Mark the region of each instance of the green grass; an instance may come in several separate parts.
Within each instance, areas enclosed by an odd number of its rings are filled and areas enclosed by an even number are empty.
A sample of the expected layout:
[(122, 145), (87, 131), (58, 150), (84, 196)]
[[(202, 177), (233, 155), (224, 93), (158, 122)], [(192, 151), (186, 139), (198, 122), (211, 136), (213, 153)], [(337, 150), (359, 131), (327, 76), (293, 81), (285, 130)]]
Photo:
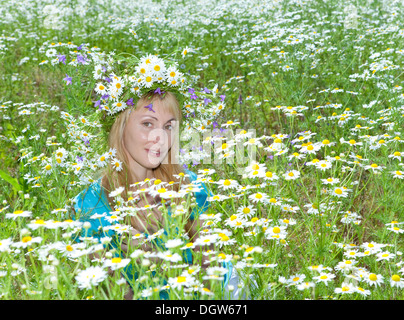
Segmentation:
[[(51, 249), (44, 259), (40, 251), (56, 243), (71, 244), (68, 233), (71, 229), (29, 228), (28, 223), (34, 219), (65, 221), (69, 216), (62, 210), (81, 189), (72, 165), (75, 160), (71, 158), (67, 167), (55, 167), (48, 176), (44, 172), (45, 161), (51, 159), (60, 145), (76, 156), (78, 146), (68, 139), (66, 122), (61, 116), (61, 110), (77, 117), (84, 109), (91, 113), (95, 82), (92, 78), (93, 65), (75, 67), (61, 63), (40, 65), (52, 43), (88, 44), (89, 48), (97, 47), (104, 52), (129, 52), (140, 57), (148, 53), (175, 56), (182, 71), (200, 75), (198, 86), (211, 88), (217, 83), (220, 94), (226, 95), (226, 107), (215, 119), (220, 126), (230, 120), (241, 123), (229, 129), (255, 129), (264, 146), (257, 148), (257, 162), (281, 178), (272, 185), (263, 178), (243, 177), (237, 171), (248, 164), (199, 164), (189, 168), (195, 172), (208, 168), (217, 170), (210, 180), (235, 179), (244, 187), (258, 185), (255, 189), (223, 191), (217, 184), (206, 182), (214, 195), (229, 195), (233, 192), (240, 196), (221, 201), (212, 201), (207, 214), (221, 213), (222, 217), (216, 224), (203, 227), (231, 231), (236, 244), (215, 248), (212, 258), (221, 254), (232, 255), (232, 262), (243, 270), (246, 275), (253, 274), (259, 284), (254, 299), (363, 299), (400, 300), (404, 298), (402, 288), (392, 286), (389, 281), (394, 274), (404, 278), (402, 266), (403, 234), (390, 231), (386, 225), (394, 221), (403, 223), (402, 197), (404, 193), (403, 179), (393, 178), (392, 171), (403, 171), (403, 53), (402, 4), (390, 5), (385, 1), (362, 1), (308, 2), (300, 6), (297, 1), (260, 2), (213, 2), (204, 10), (191, 1), (151, 1), (145, 8), (122, 3), (120, 8), (89, 1), (82, 17), (61, 12), (62, 27), (55, 30), (44, 27), (43, 4), (31, 1), (11, 6), (8, 1), (0, 1), (0, 13), (10, 12), (10, 17), (1, 22), (0, 59), (0, 241), (10, 238), (14, 244), (23, 239), (25, 230), (42, 238), (41, 242), (19, 250), (13, 247), (0, 253), (0, 298), (5, 299), (122, 299), (126, 285), (116, 284), (120, 272), (88, 290), (79, 289), (76, 277), (80, 271), (99, 264), (84, 256), (69, 260), (66, 252)], [(185, 268), (171, 268), (178, 264), (162, 261), (154, 265), (135, 265), (140, 271), (141, 285), (135, 295), (139, 298), (145, 288), (157, 288), (156, 280), (178, 277)], [(383, 284), (375, 287), (358, 276), (356, 285), (370, 291), (369, 295), (335, 293), (359, 268), (384, 277)], [(352, 243), (361, 254), (366, 251), (361, 245), (370, 242), (387, 245), (380, 250), (396, 255), (390, 260), (377, 260), (376, 253), (365, 256), (345, 256)], [(320, 143), (326, 139), (335, 144), (321, 149), (298, 160), (287, 158), (307, 142)], [(351, 188), (346, 198), (322, 193), (328, 187), (320, 181), (331, 177), (341, 179), (337, 186)], [(249, 205), (257, 210), (239, 229), (227, 224), (240, 208)], [(248, 196), (258, 192), (297, 208), (289, 212), (270, 203), (254, 203)], [(268, 237), (264, 232), (280, 225), (279, 219), (293, 219), (297, 224), (287, 226), (284, 240)], [(323, 264), (336, 277), (326, 285), (313, 278), (320, 274), (308, 267)], [(305, 274), (305, 281), (316, 283), (314, 288), (302, 290), (281, 280)], [(282, 155), (271, 157), (275, 153), (265, 150), (280, 134), (288, 150)], [(350, 3), (357, 8), (357, 29), (345, 28), (347, 14), (344, 10)], [(322, 171), (306, 164), (314, 159), (323, 160), (333, 156), (332, 168)], [(204, 274), (201, 270), (195, 277), (205, 286), (208, 282), (216, 297), (203, 295), (199, 298), (220, 298), (218, 281), (201, 281)], [(351, 258), (358, 268), (345, 272), (335, 269), (339, 262)], [(32, 211), (30, 218), (8, 219), (5, 215), (18, 210)], [(170, 299), (187, 299), (192, 296), (181, 290), (170, 290)], [(291, 169), (300, 171), (300, 178), (286, 182), (282, 175)], [(359, 223), (343, 223), (342, 217), (350, 211), (358, 215)], [(79, 10), (78, 2), (60, 2), (60, 8)], [(363, 167), (373, 163), (384, 167), (379, 175)], [(325, 206), (322, 215), (308, 212), (312, 204)], [(307, 140), (290, 142), (309, 131), (316, 134)], [(67, 87), (63, 80), (66, 74), (73, 77), (73, 84)], [(341, 138), (364, 143), (355, 146), (341, 142)], [(182, 58), (181, 53), (186, 46), (196, 50)], [(246, 223), (255, 217), (262, 225), (252, 227)], [(246, 256), (250, 247), (259, 247), (263, 250)], [(190, 22), (178, 28), (170, 22), (183, 23), (187, 18)], [(157, 271), (162, 277), (150, 277), (150, 269)], [(388, 157), (401, 151), (401, 160)], [(56, 47), (57, 53), (67, 53), (66, 48)], [(136, 30), (138, 37), (134, 39), (128, 28)], [(179, 218), (175, 225), (182, 229), (183, 221)], [(25, 115), (19, 112), (30, 109), (33, 114)], [(377, 101), (371, 108), (365, 107), (373, 101)], [(200, 259), (200, 253), (195, 252), (195, 260)], [(155, 15), (147, 6), (159, 11)], [(345, 91), (333, 93), (336, 87)], [(261, 267), (265, 264), (277, 264), (271, 267)], [(56, 282), (48, 282), (53, 275)], [(373, 150), (371, 145), (382, 145)], [(257, 235), (246, 235), (254, 230)]]

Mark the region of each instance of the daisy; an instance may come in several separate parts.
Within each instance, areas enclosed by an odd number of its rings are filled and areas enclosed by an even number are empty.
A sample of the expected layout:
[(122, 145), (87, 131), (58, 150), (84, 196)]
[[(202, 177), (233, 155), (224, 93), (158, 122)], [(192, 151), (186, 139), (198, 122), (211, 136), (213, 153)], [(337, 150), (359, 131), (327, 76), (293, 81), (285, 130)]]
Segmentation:
[(294, 275), (289, 278), (286, 282), (288, 286), (294, 286), (298, 285), (303, 282), (306, 277), (306, 275), (304, 274), (297, 274), (299, 275)]
[(364, 296), (366, 296), (370, 295), (371, 292), (370, 291), (360, 287), (356, 287), (356, 292)]
[(270, 171), (266, 171), (261, 177), (265, 180), (270, 181), (274, 180), (278, 180), (279, 178), (276, 174)]
[(248, 218), (254, 215), (257, 209), (251, 206), (244, 206), (246, 207), (241, 207), (237, 209), (237, 214), (244, 217)]
[(404, 172), (399, 170), (395, 170), (397, 171), (390, 171), (392, 172), (389, 172), (393, 174), (393, 178), (404, 179)]
[(264, 193), (263, 193), (257, 192), (259, 193), (255, 193), (249, 196), (249, 199), (254, 203), (263, 202), (261, 203), (266, 203), (268, 200), (268, 196)]
[(242, 228), (246, 227), (247, 220), (243, 217), (241, 216), (233, 215), (224, 221), (224, 224), (232, 228)]
[(28, 236), (24, 236), (20, 242), (16, 242), (11, 245), (14, 247), (21, 248), (25, 248), (28, 246), (29, 246), (34, 243), (39, 243), (43, 240), (42, 239), (41, 237), (37, 237), (31, 238), (33, 237), (26, 235)]
[(325, 284), (326, 285), (328, 285), (328, 282), (332, 281), (333, 278), (335, 278), (335, 275), (330, 273), (325, 273), (321, 272), (319, 276), (315, 277), (313, 277), (313, 279), (318, 281), (316, 282), (319, 283), (321, 282)]
[(223, 233), (219, 233), (218, 235), (219, 237), (216, 243), (219, 247), (220, 249), (222, 246), (231, 245), (237, 242), (235, 241), (237, 240), (229, 238), (229, 234)]
[(100, 95), (104, 95), (106, 93), (107, 89), (103, 83), (99, 82), (96, 86), (94, 90), (96, 90), (94, 91)]
[(113, 158), (111, 162), (111, 164), (116, 171), (121, 171), (123, 169), (122, 164), (122, 163), (119, 159), (115, 158)]
[(324, 185), (325, 184), (332, 184), (330, 185), (336, 184), (340, 182), (340, 179), (336, 178), (328, 177), (330, 178), (325, 179), (321, 179)]
[(345, 260), (344, 258), (344, 260), (338, 263), (334, 268), (336, 270), (346, 272), (350, 271), (355, 268), (355, 266), (357, 263), (357, 261), (353, 260)]
[(324, 171), (331, 168), (332, 166), (331, 162), (330, 162), (326, 160), (321, 160), (315, 164), (316, 168), (321, 170)]
[(389, 261), (390, 259), (394, 259), (396, 255), (387, 251), (382, 251), (384, 252), (380, 252), (376, 254), (377, 258), (376, 261), (386, 260)]
[(171, 239), (165, 242), (165, 247), (168, 248), (168, 249), (177, 247), (183, 244), (183, 241), (180, 239)]
[(287, 227), (283, 225), (278, 225), (280, 226), (272, 226), (266, 229), (265, 231), (265, 235), (268, 237), (277, 236), (286, 235), (286, 231)]
[(199, 237), (195, 242), (195, 246), (202, 246), (206, 245), (208, 246), (212, 244), (216, 243), (219, 237), (217, 234), (210, 234), (212, 235), (207, 235)]
[(368, 284), (378, 286), (382, 284), (384, 279), (382, 275), (380, 274), (368, 273), (366, 277), (364, 279)]
[(404, 288), (404, 279), (398, 275), (396, 274), (394, 274), (390, 279), (390, 284), (392, 287), (396, 287), (402, 289), (400, 288)]
[(108, 273), (102, 268), (98, 266), (91, 266), (85, 270), (79, 272), (77, 276), (75, 278), (77, 282), (80, 289), (90, 289), (93, 287), (91, 286), (96, 286), (101, 282), (108, 278)]
[(285, 180), (294, 180), (299, 178), (300, 176), (300, 172), (296, 170), (290, 170), (292, 171), (288, 171), (283, 174), (283, 176)]
[(17, 210), (12, 213), (8, 213), (4, 216), (7, 218), (14, 219), (14, 220), (19, 217), (30, 217), (32, 216), (32, 212), (31, 211)]
[(349, 283), (342, 283), (341, 287), (339, 289), (339, 287), (334, 290), (334, 293), (339, 294), (351, 294), (356, 292), (356, 288), (353, 284)]
[(109, 259), (104, 261), (103, 267), (109, 267), (112, 269), (110, 270), (115, 270), (126, 267), (130, 262), (132, 260), (128, 259), (123, 259), (120, 257), (115, 257), (111, 259)]
[(173, 262), (178, 262), (182, 261), (182, 257), (177, 253), (173, 253), (169, 250), (168, 250), (164, 252), (158, 252), (156, 256), (166, 261)]
[(171, 277), (168, 279), (168, 283), (171, 288), (176, 289), (180, 289), (184, 287), (189, 287), (195, 284), (196, 281), (195, 280), (190, 274), (182, 274), (181, 276), (175, 277)]
[(314, 282), (301, 282), (303, 283), (299, 283), (296, 287), (297, 289), (301, 291), (307, 289), (314, 288), (315, 286)]
[(123, 93), (124, 84), (123, 80), (120, 77), (114, 76), (113, 75), (111, 83), (109, 85), (109, 91), (113, 97), (114, 95), (116, 99), (118, 97)]
[(402, 229), (397, 226), (394, 226), (386, 229), (392, 231), (395, 233), (400, 234), (404, 233), (404, 229)]
[(339, 198), (342, 197), (347, 197), (348, 195), (347, 189), (345, 189), (342, 187), (338, 187), (334, 188), (334, 189), (330, 191), (330, 194), (335, 196)]
[(10, 248), (10, 245), (12, 245), (12, 240), (10, 238), (6, 239), (0, 240), (0, 252), (9, 252)]
[(222, 179), (216, 182), (220, 188), (225, 190), (229, 189), (233, 189), (238, 187), (239, 185), (237, 181), (236, 180), (228, 179)]

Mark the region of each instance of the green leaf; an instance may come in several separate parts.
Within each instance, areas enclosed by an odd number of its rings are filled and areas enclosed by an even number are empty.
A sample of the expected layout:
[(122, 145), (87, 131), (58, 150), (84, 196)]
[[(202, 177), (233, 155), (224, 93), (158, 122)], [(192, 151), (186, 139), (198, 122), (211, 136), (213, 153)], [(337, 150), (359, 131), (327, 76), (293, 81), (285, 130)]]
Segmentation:
[(12, 177), (8, 174), (2, 170), (0, 168), (0, 177), (4, 180), (11, 184), (17, 192), (21, 190), (21, 187), (19, 183), (18, 184), (18, 180)]

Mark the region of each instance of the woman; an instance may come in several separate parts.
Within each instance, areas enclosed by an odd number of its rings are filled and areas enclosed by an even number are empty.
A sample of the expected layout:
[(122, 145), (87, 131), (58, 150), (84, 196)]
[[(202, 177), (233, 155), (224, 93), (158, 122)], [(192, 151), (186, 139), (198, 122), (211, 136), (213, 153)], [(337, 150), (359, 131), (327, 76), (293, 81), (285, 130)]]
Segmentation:
[[(140, 98), (135, 106), (124, 110), (118, 115), (109, 132), (109, 147), (116, 150), (116, 157), (122, 160), (123, 166), (121, 172), (113, 169), (111, 163), (107, 166), (103, 176), (80, 193), (75, 199), (75, 211), (80, 220), (89, 222), (76, 239), (78, 241), (91, 236), (101, 240), (106, 237), (111, 237), (110, 246), (115, 249), (114, 256), (117, 260), (128, 258), (128, 247), (141, 249), (145, 251), (152, 251), (159, 247), (164, 249), (164, 244), (158, 236), (163, 227), (165, 233), (169, 230), (172, 207), (169, 201), (164, 201), (158, 192), (145, 194), (140, 191), (147, 184), (138, 182), (153, 181), (158, 188), (159, 182), (166, 187), (172, 186), (173, 190), (179, 192), (181, 184), (185, 186), (196, 179), (196, 174), (190, 171), (183, 172), (182, 168), (176, 162), (174, 153), (177, 146), (179, 125), (182, 117), (178, 101), (174, 93), (167, 91), (162, 94), (160, 90), (154, 90), (148, 92)], [(136, 208), (151, 208), (147, 210), (137, 210), (135, 215), (126, 215), (120, 222), (130, 225), (130, 238), (122, 237), (110, 227), (113, 225), (111, 218), (114, 214), (116, 202), (109, 194), (121, 186), (125, 187), (119, 197), (130, 202)], [(206, 200), (209, 192), (205, 185), (201, 183), (199, 190), (195, 191), (196, 204), (184, 226), (191, 242), (198, 238), (199, 224), (198, 215), (207, 209), (209, 204)], [(133, 264), (128, 264), (120, 273), (134, 289), (138, 275)], [(225, 276), (222, 287), (226, 289), (230, 279), (232, 284), (235, 280), (231, 263), (223, 263), (229, 272)], [(185, 262), (192, 264), (193, 257), (190, 249), (185, 249), (183, 256)], [(168, 299), (167, 291), (162, 290), (160, 294), (160, 299)], [(163, 210), (158, 209), (161, 204), (168, 208), (168, 214), (163, 214)], [(179, 205), (183, 199), (173, 198), (170, 202)], [(133, 291), (130, 289), (125, 299), (133, 299)], [(152, 241), (146, 241), (137, 235), (142, 235)], [(203, 260), (200, 266), (207, 267)], [(90, 218), (95, 214), (97, 219)], [(153, 277), (158, 275), (152, 272)]]

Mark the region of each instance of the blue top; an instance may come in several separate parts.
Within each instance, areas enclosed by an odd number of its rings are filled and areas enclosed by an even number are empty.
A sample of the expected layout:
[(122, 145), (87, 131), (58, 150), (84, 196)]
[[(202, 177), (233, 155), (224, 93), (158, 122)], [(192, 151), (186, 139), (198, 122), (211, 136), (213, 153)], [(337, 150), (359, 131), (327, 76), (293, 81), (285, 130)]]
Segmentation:
[[(88, 221), (92, 225), (88, 230), (83, 229), (80, 235), (75, 238), (75, 242), (80, 242), (79, 237), (93, 237), (99, 239), (106, 236), (111, 237), (111, 245), (116, 249), (114, 256), (123, 258), (119, 245), (119, 236), (112, 230), (104, 230), (103, 227), (113, 225), (104, 217), (94, 219), (90, 217), (95, 214), (106, 214), (110, 216), (113, 211), (109, 205), (105, 192), (101, 185), (101, 178), (75, 196), (75, 200), (74, 208), (76, 213), (80, 213), (79, 221), (83, 222)], [(195, 192), (195, 196), (197, 205), (193, 209), (189, 218), (192, 220), (201, 213), (205, 212), (210, 205), (206, 198), (211, 194), (204, 183), (198, 183), (199, 191)], [(121, 272), (130, 285), (134, 288), (134, 280), (138, 279), (138, 274), (132, 264), (128, 264)], [(232, 265), (229, 261), (228, 263), (223, 263), (223, 267), (227, 267), (229, 271), (224, 278), (223, 287), (227, 285), (232, 272)], [(192, 253), (190, 249), (186, 249), (183, 253), (183, 257), (186, 263), (192, 264)], [(153, 240), (153, 243), (164, 250), (166, 250), (164, 242), (158, 237)], [(195, 181), (198, 177), (193, 171), (185, 170), (189, 176), (191, 181)], [(166, 291), (160, 291), (160, 299), (168, 299), (168, 295)], [(170, 208), (168, 208), (168, 214), (171, 216)], [(146, 239), (149, 235), (145, 233)], [(164, 234), (168, 234), (165, 230)], [(154, 277), (155, 272), (152, 272)]]

